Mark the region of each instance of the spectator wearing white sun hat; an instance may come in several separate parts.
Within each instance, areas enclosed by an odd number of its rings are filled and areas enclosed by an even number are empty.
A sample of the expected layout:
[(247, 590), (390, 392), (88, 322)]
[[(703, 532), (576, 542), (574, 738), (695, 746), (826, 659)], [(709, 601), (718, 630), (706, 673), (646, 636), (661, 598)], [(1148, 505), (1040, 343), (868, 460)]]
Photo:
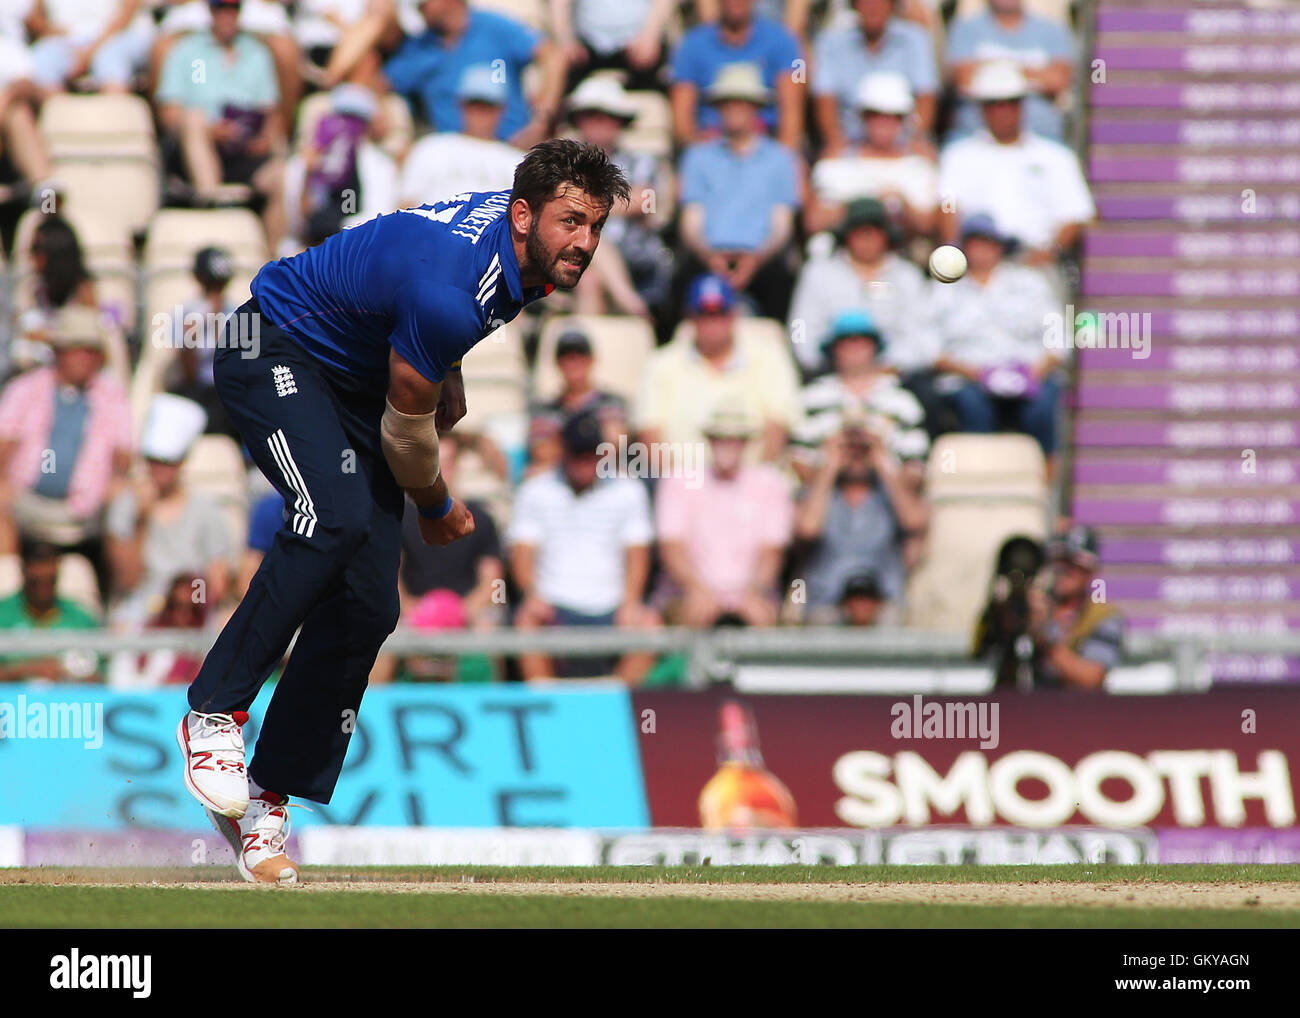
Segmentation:
[(866, 74), (859, 82), (854, 100), (863, 125), (863, 138), (837, 156), (820, 159), (813, 166), (810, 180), (812, 193), (804, 214), (804, 226), (809, 234), (839, 226), (848, 203), (860, 197), (880, 198), (907, 233), (925, 235), (933, 229), (938, 202), (938, 176), (934, 159), (910, 149), (906, 142), (916, 103), (907, 77), (897, 72), (885, 71)]

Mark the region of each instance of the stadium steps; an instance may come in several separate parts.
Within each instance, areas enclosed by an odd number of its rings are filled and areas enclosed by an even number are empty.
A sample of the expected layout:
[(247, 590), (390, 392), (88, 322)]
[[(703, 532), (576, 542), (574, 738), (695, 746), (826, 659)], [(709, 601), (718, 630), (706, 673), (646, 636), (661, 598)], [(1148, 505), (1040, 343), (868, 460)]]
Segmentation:
[[(1283, 632), (1300, 620), (1300, 469), (1293, 452), (1300, 440), (1300, 312), (1300, 38), (1300, 10), (1191, 7), (1186, 0), (1105, 5), (1097, 12), (1093, 68), (1104, 68), (1104, 81), (1091, 84), (1088, 167), (1100, 220), (1084, 234), (1079, 310), (1124, 316), (1144, 330), (1140, 341), (1077, 350), (1072, 471), (1072, 515), (1100, 531), (1106, 595), (1122, 608), (1132, 630), (1169, 636)], [(1262, 652), (1211, 655), (1210, 666), (1216, 681), (1300, 681), (1300, 657)]]

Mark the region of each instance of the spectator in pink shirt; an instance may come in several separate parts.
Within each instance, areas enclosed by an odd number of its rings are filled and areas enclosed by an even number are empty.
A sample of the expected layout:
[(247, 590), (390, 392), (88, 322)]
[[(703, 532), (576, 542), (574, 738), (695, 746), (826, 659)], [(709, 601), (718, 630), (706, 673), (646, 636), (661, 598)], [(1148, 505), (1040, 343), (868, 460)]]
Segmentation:
[(713, 461), (703, 477), (676, 476), (660, 481), (656, 502), (657, 534), (669, 588), (664, 591), (679, 622), (698, 627), (713, 626), (722, 615), (735, 615), (750, 625), (773, 625), (777, 620), (780, 601), (778, 582), (784, 552), (792, 537), (793, 501), (788, 485), (776, 470), (764, 464), (744, 464), (742, 453), (755, 431), (740, 412), (715, 411), (704, 428)]
[(131, 456), (131, 417), (126, 392), (104, 367), (107, 334), (100, 311), (74, 304), (58, 311), (48, 339), (54, 350), (54, 365), (36, 368), (11, 380), (0, 395), (0, 553), (16, 552), (19, 533), (86, 554), (96, 565), (103, 583), (101, 511), (126, 478)]

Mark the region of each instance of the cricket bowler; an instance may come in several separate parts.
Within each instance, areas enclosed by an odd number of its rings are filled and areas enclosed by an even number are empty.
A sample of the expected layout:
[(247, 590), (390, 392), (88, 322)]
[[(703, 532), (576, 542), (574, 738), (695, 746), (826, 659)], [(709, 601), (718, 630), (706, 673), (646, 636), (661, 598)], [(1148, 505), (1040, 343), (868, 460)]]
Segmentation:
[[(228, 341), (215, 353), (215, 387), (256, 464), (286, 500), (286, 520), (236, 611), (220, 634), (188, 691), (189, 710), (177, 728), (186, 785), (233, 848), (240, 873), (249, 882), (296, 883), (299, 868), (285, 853), (291, 796), (328, 804), (337, 783), (372, 665), (399, 618), (398, 575), (404, 496), (415, 502), (424, 541), (442, 546), (473, 531), (474, 519), (440, 476), (438, 432), (452, 427), (466, 412), (460, 360), (477, 342), (556, 288), (573, 289), (590, 263), (614, 201), (628, 199), (628, 181), (599, 148), (560, 138), (536, 145), (518, 166), (510, 191), (466, 193), (429, 205), (383, 214), (292, 257), (267, 263), (252, 282), (252, 295), (226, 329), (257, 329), (257, 344)], [(302, 627), (262, 721), (254, 758), (246, 765), (242, 726), (261, 687)]]

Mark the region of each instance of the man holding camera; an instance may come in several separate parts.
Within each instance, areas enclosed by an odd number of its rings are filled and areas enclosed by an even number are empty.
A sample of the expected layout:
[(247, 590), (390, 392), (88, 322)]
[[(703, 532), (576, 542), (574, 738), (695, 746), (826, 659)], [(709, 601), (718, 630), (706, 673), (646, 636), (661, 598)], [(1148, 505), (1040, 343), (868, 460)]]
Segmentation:
[(904, 475), (898, 460), (869, 416), (846, 413), (841, 429), (824, 442), (820, 467), (805, 489), (795, 512), (795, 537), (808, 551), (800, 575), (805, 579), (810, 621), (828, 621), (837, 614), (837, 604), (849, 578), (867, 571), (875, 574), (887, 599), (896, 602), (902, 597), (905, 578), (903, 543), (907, 536), (924, 530), (928, 520), (928, 509), (919, 492)]
[(1106, 600), (1095, 574), (1099, 562), (1097, 537), (1089, 527), (1075, 524), (1057, 535), (1048, 546), (1049, 568), (1041, 572), (1042, 546), (1021, 536), (1010, 539), (1000, 554), (993, 595), (975, 632), (975, 655), (992, 661), (998, 685), (1040, 688), (1101, 689), (1106, 676), (1122, 655), (1123, 618)]

